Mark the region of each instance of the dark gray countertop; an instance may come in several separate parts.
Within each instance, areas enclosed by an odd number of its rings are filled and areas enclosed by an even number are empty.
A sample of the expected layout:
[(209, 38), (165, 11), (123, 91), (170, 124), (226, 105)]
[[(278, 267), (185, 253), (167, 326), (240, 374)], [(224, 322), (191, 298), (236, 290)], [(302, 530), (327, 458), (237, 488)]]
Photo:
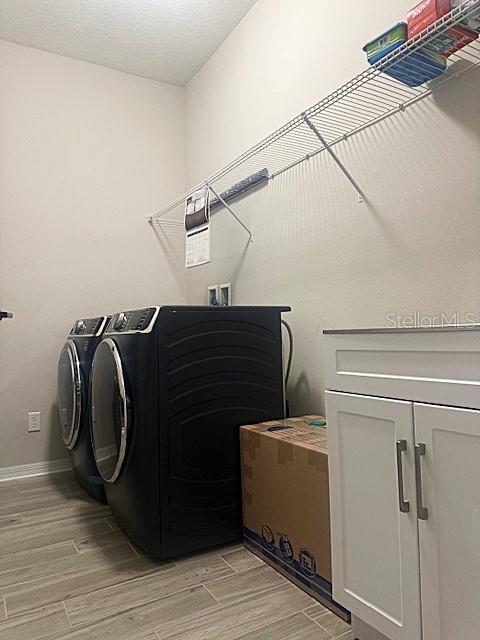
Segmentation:
[(344, 329), (326, 329), (322, 331), (326, 335), (362, 334), (379, 334), (402, 333), (423, 333), (457, 331), (480, 331), (480, 324), (473, 324), (455, 325), (450, 325), (427, 327), (407, 327), (403, 328), (395, 327), (391, 327)]

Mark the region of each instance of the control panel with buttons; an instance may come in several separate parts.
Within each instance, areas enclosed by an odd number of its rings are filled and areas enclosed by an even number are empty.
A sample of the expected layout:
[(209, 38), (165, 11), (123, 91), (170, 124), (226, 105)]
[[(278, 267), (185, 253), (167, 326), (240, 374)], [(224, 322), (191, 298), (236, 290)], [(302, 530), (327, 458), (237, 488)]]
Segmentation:
[(94, 336), (98, 334), (101, 330), (105, 324), (106, 320), (105, 316), (95, 318), (83, 319), (78, 320), (73, 327), (69, 335), (76, 336)]
[(107, 328), (106, 333), (127, 333), (146, 332), (151, 330), (152, 321), (158, 310), (156, 307), (150, 307), (142, 309), (126, 311), (114, 314)]

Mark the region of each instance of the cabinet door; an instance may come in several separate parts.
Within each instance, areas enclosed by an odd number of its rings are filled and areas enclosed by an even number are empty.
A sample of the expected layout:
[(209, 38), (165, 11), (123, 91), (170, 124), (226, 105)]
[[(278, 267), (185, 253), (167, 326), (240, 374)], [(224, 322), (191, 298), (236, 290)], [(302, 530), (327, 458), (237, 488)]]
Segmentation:
[(391, 640), (420, 640), (421, 636), (418, 536), (415, 493), (414, 470), (413, 410), (412, 403), (350, 394), (327, 392), (327, 407), (332, 534), (333, 587), (335, 599), (368, 624)]
[(423, 455), (419, 457), (419, 495), (427, 510), (419, 521), (419, 530), (424, 640), (477, 640), (480, 636), (480, 411), (432, 406), (420, 404), (414, 407), (416, 441)]

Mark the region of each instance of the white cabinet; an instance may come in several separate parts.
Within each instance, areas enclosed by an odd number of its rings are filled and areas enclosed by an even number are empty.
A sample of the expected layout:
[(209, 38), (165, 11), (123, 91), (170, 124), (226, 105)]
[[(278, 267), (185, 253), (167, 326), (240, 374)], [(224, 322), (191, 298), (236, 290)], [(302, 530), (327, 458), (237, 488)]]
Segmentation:
[(329, 455), (333, 552), (333, 580), (334, 598), (369, 624), (393, 640), (421, 640), (418, 552), (418, 535), (413, 467), (414, 444), (412, 403), (336, 393), (327, 393), (327, 408), (329, 435)]
[(425, 445), (425, 455), (421, 462), (421, 473), (423, 500), (428, 509), (428, 520), (419, 520), (419, 532), (424, 636), (425, 640), (478, 640), (480, 636), (480, 411), (424, 405), (414, 405), (416, 442)]
[[(365, 624), (389, 640), (480, 640), (480, 417), (479, 368), (473, 366), (480, 351), (480, 331), (451, 329), (438, 332), (373, 332), (326, 335), (327, 382), (327, 417), (329, 429), (329, 462), (332, 520), (333, 596)], [(459, 401), (469, 409), (440, 405)], [(367, 634), (359, 640), (370, 640)]]

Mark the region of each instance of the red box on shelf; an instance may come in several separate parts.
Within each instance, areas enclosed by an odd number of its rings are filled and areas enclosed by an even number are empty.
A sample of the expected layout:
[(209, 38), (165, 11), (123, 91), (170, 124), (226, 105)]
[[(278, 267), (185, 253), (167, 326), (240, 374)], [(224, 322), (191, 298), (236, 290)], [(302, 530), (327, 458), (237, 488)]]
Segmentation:
[(451, 11), (451, 0), (423, 0), (407, 13), (408, 34), (408, 38), (411, 39), (420, 33), (429, 26)]
[(434, 37), (425, 47), (427, 49), (435, 52), (447, 57), (459, 50), (475, 41), (478, 37), (478, 34), (462, 26), (457, 25), (451, 27), (446, 31)]

